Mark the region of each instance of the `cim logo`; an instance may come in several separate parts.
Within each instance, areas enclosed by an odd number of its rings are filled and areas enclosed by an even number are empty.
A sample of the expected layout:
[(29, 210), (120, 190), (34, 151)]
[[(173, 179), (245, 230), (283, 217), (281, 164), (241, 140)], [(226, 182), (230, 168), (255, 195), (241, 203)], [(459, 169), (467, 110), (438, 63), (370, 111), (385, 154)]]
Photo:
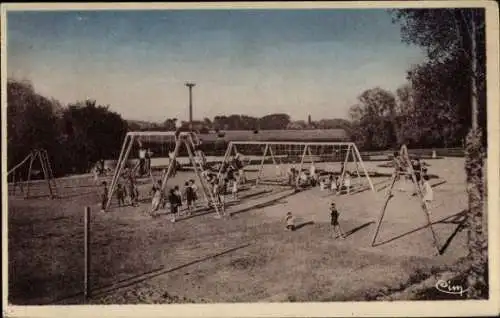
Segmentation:
[(461, 296), (465, 293), (466, 293), (468, 289), (464, 289), (461, 285), (455, 285), (450, 282), (451, 281), (438, 280), (436, 284), (436, 289), (444, 293), (455, 295), (459, 295)]

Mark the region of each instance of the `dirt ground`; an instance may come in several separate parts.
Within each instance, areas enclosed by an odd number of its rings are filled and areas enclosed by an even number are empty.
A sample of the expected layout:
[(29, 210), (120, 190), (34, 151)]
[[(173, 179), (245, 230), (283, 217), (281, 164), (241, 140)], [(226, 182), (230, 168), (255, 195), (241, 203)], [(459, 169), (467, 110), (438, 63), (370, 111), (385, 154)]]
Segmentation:
[[(216, 302), (337, 301), (366, 299), (367, 294), (404, 285), (416, 273), (452, 263), (466, 254), (466, 231), (457, 231), (460, 216), (467, 205), (463, 157), (428, 160), (435, 200), (432, 205), (432, 219), (442, 253), (436, 257), (430, 230), (426, 226), (426, 218), (409, 186), (403, 191), (396, 190), (388, 206), (375, 247), (370, 246), (384, 198), (388, 177), (371, 178), (378, 192), (364, 191), (349, 195), (333, 196), (317, 187), (297, 193), (285, 187), (261, 185), (241, 192), (241, 200), (229, 203), (228, 209), (233, 215), (226, 219), (216, 219), (213, 213), (204, 213), (172, 223), (168, 214), (152, 218), (146, 214), (150, 204), (146, 200), (138, 207), (113, 208), (107, 213), (99, 213), (97, 188), (90, 177), (71, 178), (58, 181), (63, 199), (53, 200), (42, 198), (24, 200), (21, 196), (10, 196), (8, 214), (9, 302), (13, 304), (82, 304), (83, 272), (83, 211), (86, 204), (92, 207), (91, 248), (91, 271), (92, 303), (165, 303), (173, 301)], [(328, 205), (334, 199), (340, 212), (340, 224), (348, 236), (345, 240), (334, 239), (329, 221)], [(284, 215), (289, 211), (296, 216), (300, 228), (294, 232), (285, 231)], [(379, 167), (380, 162), (367, 162), (367, 170), (390, 174), (390, 169)], [(189, 172), (180, 172), (171, 184), (180, 184), (194, 176)], [(276, 168), (271, 165), (265, 167), (268, 178), (275, 176)], [(145, 196), (151, 186), (143, 184), (140, 192)], [(329, 164), (328, 168), (339, 170), (339, 165)], [(43, 192), (43, 183), (34, 187)]]

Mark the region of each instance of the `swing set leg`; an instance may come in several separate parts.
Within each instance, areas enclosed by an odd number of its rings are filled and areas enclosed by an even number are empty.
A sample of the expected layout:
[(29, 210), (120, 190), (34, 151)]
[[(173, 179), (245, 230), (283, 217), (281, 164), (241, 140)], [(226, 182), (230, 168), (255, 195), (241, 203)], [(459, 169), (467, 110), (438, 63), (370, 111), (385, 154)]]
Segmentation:
[(387, 206), (389, 202), (392, 197), (392, 192), (395, 182), (397, 178), (397, 174), (395, 174), (392, 179), (391, 184), (387, 193), (386, 198), (379, 217), (377, 221), (377, 224), (376, 229), (373, 236), (371, 246), (373, 247), (375, 246), (375, 242), (379, 233), (382, 221), (386, 211)]

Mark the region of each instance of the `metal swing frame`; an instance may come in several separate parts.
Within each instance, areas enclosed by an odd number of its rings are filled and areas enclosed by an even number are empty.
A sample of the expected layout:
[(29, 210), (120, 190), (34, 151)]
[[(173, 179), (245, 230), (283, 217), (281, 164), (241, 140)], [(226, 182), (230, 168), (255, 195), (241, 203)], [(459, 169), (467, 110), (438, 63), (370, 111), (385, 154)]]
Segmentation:
[[(277, 141), (230, 141), (225, 153), (223, 161), (219, 170), (219, 176), (221, 175), (223, 166), (227, 164), (232, 156), (238, 152), (236, 147), (240, 145), (261, 145), (265, 146), (260, 163), (257, 178), (255, 182), (257, 186), (260, 182), (264, 164), (266, 159), (270, 157), (273, 161), (273, 164), (277, 165), (273, 150), (273, 146), (277, 146), (281, 145), (288, 146), (297, 146), (301, 149), (303, 147), (298, 172), (302, 171), (307, 156), (309, 156), (313, 165), (314, 163), (313, 157), (310, 147), (313, 146), (348, 146), (348, 151), (344, 164), (344, 168), (342, 172), (342, 182), (344, 177), (345, 165), (347, 163), (348, 155), (351, 153), (353, 160), (356, 165), (356, 170), (359, 178), (360, 177), (359, 166), (361, 166), (370, 187), (375, 195), (376, 191), (356, 145), (352, 142), (299, 142)], [(299, 176), (297, 176), (294, 187), (299, 188)]]
[[(31, 177), (33, 168), (33, 164), (38, 160), (43, 174), (49, 190), (49, 195), (50, 199), (54, 199), (58, 198), (57, 184), (56, 184), (48, 153), (45, 149), (34, 149), (30, 154), (26, 156), (23, 160), (7, 172), (7, 176), (8, 176), (14, 173), (13, 187), (14, 185), (13, 195), (15, 195), (16, 188), (19, 184), (22, 193), (24, 191), (23, 184), (26, 183), (26, 191), (24, 195), (25, 200), (30, 198), (30, 193)], [(19, 182), (15, 177), (15, 172), (27, 162), (29, 161), (29, 165), (27, 177), (27, 180)]]

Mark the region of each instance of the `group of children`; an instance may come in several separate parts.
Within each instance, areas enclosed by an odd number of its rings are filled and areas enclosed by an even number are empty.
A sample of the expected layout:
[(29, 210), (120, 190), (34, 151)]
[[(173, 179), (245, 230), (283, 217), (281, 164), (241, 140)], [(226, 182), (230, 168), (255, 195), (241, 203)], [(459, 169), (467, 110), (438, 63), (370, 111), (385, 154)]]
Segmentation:
[(156, 211), (160, 209), (165, 209), (167, 202), (169, 203), (170, 211), (172, 215), (172, 222), (175, 222), (180, 213), (185, 202), (188, 215), (192, 214), (197, 205), (198, 197), (197, 190), (197, 186), (194, 180), (190, 179), (184, 183), (184, 186), (182, 190), (177, 185), (170, 189), (167, 195), (165, 193), (162, 189), (162, 184), (160, 180), (151, 188), (152, 200), (150, 214), (154, 216)]
[(320, 180), (319, 185), (320, 183), (320, 190), (324, 191), (328, 189), (333, 194), (340, 193), (344, 188), (349, 195), (352, 188), (352, 180), (350, 172), (346, 171), (344, 174), (343, 182), (338, 176), (336, 176), (332, 173), (328, 174), (328, 178)]
[(242, 175), (239, 168), (231, 164), (227, 165), (224, 165), (221, 170), (221, 176), (209, 170), (205, 170), (202, 172), (202, 176), (208, 185), (215, 202), (210, 202), (211, 205), (216, 204), (220, 209), (220, 213), (225, 213), (226, 194), (231, 193), (233, 200), (238, 200), (238, 193)]
[(352, 179), (351, 175), (347, 170), (344, 174), (344, 178), (342, 180), (332, 172), (328, 174), (328, 177), (324, 178), (317, 173), (315, 165), (311, 164), (309, 171), (304, 170), (300, 172), (292, 165), (290, 167), (287, 172), (288, 178), (288, 185), (294, 186), (297, 179), (298, 178), (299, 187), (315, 187), (318, 183), (321, 191), (328, 190), (335, 194), (344, 189), (349, 195), (352, 188)]
[(315, 165), (311, 164), (308, 174), (306, 170), (298, 171), (292, 163), (287, 172), (288, 181), (288, 185), (292, 186), (296, 185), (297, 180), (300, 187), (306, 187), (310, 186), (315, 187), (318, 182), (319, 177), (316, 171)]
[[(135, 177), (133, 173), (127, 168), (126, 168), (122, 176), (125, 184), (119, 183), (117, 184), (115, 193), (116, 197), (119, 207), (127, 205), (137, 206), (139, 199), (139, 193)], [(108, 185), (106, 181), (101, 182), (101, 212), (104, 212), (108, 199)]]

